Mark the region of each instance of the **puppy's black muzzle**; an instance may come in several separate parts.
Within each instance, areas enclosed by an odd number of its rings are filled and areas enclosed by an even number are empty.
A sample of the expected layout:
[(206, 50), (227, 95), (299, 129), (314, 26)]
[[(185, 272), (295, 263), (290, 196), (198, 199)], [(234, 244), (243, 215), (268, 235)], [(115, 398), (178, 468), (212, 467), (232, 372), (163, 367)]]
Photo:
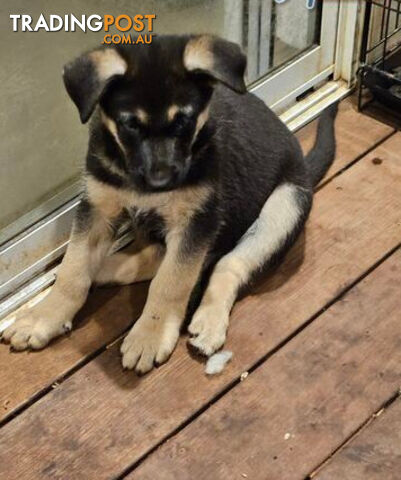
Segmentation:
[(180, 182), (185, 172), (185, 162), (181, 162), (181, 157), (176, 149), (176, 138), (153, 138), (144, 141), (142, 145), (143, 163), (142, 174), (143, 172), (143, 178), (147, 188), (151, 190), (169, 190), (175, 188)]
[(177, 184), (179, 177), (179, 168), (175, 165), (161, 164), (157, 164), (151, 167), (147, 173), (145, 173), (145, 180), (149, 188), (156, 190), (173, 188)]

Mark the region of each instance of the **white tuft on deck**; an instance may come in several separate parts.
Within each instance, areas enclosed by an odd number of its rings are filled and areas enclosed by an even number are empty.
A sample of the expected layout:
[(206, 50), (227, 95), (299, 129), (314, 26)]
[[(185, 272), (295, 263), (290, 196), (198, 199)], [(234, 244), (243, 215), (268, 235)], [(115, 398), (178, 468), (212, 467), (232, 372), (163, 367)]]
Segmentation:
[(213, 375), (222, 372), (225, 366), (231, 359), (234, 354), (230, 351), (220, 351), (211, 356), (208, 360), (206, 364), (205, 373), (208, 375)]

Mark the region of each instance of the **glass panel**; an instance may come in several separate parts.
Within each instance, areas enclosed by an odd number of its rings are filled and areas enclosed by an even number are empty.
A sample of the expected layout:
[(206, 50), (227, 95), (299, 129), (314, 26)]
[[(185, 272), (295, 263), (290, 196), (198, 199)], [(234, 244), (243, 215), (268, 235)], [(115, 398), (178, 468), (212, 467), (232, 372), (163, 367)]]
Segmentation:
[(199, 32), (214, 33), (242, 44), (249, 54), (248, 81), (252, 82), (272, 71), (315, 43), (319, 35), (319, 6), (309, 11), (306, 7), (307, 0), (287, 0), (280, 4), (272, 0), (71, 0), (2, 0), (0, 6), (0, 55), (3, 67), (0, 71), (0, 127), (2, 134), (0, 150), (0, 190), (1, 196), (0, 229), (6, 226), (64, 189), (77, 180), (85, 155), (87, 137), (86, 128), (80, 125), (76, 111), (64, 90), (61, 74), (63, 64), (83, 51), (100, 44), (105, 32), (45, 32), (13, 32), (10, 14), (23, 14), (32, 16), (34, 26), (42, 13), (48, 19), (51, 14), (62, 15), (73, 14), (79, 18), (84, 15), (156, 14), (153, 33), (178, 33)]
[(307, 0), (282, 0), (278, 2), (274, 0), (245, 0), (244, 5), (244, 45), (248, 53), (248, 81), (252, 82), (280, 67), (312, 46), (318, 43), (320, 32), (320, 25), (322, 2), (311, 2)]

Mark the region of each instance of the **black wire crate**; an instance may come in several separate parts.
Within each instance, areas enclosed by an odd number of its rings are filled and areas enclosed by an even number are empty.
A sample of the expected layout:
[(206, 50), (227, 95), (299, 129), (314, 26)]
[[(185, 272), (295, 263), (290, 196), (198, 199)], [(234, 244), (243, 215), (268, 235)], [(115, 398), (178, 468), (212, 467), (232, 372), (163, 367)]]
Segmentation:
[[(365, 16), (362, 39), (359, 75), (360, 77), (358, 106), (360, 110), (373, 99), (387, 106), (401, 114), (401, 0), (366, 0)], [(366, 102), (364, 93), (368, 89), (372, 96)]]

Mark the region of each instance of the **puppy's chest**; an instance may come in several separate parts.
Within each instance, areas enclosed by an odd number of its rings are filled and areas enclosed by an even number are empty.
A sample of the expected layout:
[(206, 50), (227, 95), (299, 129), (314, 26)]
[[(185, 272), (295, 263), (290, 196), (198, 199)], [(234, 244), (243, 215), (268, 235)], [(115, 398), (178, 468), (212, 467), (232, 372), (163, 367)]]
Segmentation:
[(94, 204), (101, 210), (106, 217), (115, 217), (124, 209), (128, 210), (132, 218), (137, 220), (143, 224), (157, 224), (159, 229), (162, 224), (164, 232), (174, 230), (181, 230), (186, 227), (195, 213), (201, 209), (211, 194), (211, 190), (209, 186), (199, 186), (191, 188), (188, 187), (167, 192), (153, 193), (148, 193), (144, 194), (132, 191), (122, 190), (116, 189), (90, 178), (87, 183), (87, 189), (89, 197)]
[(195, 195), (188, 195), (188, 192), (173, 191), (164, 193), (134, 196), (131, 203), (128, 207), (132, 217), (136, 219), (143, 226), (157, 225), (159, 229), (161, 228), (165, 231), (169, 231), (175, 229), (179, 229), (186, 226), (196, 210), (200, 207), (199, 202)]
[(139, 229), (142, 233), (144, 238), (147, 238), (153, 241), (164, 243), (167, 231), (167, 227), (163, 217), (159, 215), (156, 211), (152, 210), (143, 210), (133, 207), (131, 207), (126, 210), (128, 211), (135, 229)]

